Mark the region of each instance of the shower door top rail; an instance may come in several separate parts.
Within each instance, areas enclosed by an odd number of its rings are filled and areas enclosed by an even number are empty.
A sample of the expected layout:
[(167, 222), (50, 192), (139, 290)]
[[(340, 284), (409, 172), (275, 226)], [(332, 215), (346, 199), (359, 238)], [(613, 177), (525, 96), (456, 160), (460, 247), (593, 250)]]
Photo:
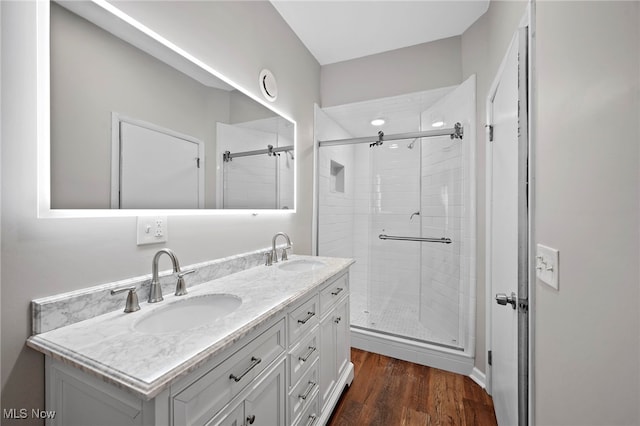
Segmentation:
[(460, 123), (456, 123), (453, 128), (448, 128), (417, 132), (413, 132), (389, 135), (380, 135), (365, 137), (319, 141), (319, 146), (329, 146), (364, 143), (375, 143), (379, 145), (384, 141), (410, 139), (428, 137), (449, 136), (453, 139), (463, 139), (463, 128)]
[(423, 242), (430, 242), (448, 244), (452, 244), (452, 239), (443, 237), (441, 238), (419, 237), (413, 237), (395, 236), (383, 234), (379, 234), (379, 239), (384, 240), (412, 241)]

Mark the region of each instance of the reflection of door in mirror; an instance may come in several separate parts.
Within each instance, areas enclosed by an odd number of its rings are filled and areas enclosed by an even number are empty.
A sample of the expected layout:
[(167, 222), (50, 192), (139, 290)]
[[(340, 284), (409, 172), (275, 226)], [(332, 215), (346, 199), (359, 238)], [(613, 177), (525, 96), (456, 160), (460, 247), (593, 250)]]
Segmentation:
[(194, 138), (142, 122), (131, 120), (126, 121), (114, 114), (114, 130), (112, 176), (112, 208), (128, 209), (137, 208), (160, 208), (179, 209), (204, 208), (204, 164), (200, 164), (204, 158), (204, 143)]

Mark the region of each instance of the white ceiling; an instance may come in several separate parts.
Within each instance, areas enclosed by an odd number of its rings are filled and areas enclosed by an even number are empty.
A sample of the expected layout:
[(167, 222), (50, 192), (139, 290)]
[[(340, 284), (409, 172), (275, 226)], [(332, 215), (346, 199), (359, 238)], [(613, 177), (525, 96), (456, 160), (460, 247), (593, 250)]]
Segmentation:
[(472, 25), (488, 8), (490, 0), (415, 0), (411, 1), (395, 0), (356, 1), (344, 0), (271, 0), (272, 4), (321, 65), (329, 64), (459, 35)]

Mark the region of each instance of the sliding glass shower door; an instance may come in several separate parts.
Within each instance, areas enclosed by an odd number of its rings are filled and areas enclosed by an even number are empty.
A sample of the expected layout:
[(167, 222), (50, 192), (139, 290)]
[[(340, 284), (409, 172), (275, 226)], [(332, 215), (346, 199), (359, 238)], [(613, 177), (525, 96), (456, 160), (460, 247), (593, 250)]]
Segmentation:
[[(423, 108), (421, 93), (330, 108), (317, 111), (316, 121), (319, 144), (318, 173), (318, 254), (322, 256), (352, 257), (357, 261), (350, 269), (350, 292), (351, 325), (359, 340), (379, 343), (383, 337), (398, 343), (398, 347), (410, 344), (419, 352), (428, 344), (462, 351), (467, 355), (473, 355), (475, 322), (475, 156), (475, 79), (471, 78)], [(391, 117), (383, 135), (376, 138), (370, 128), (361, 129), (358, 124), (364, 122), (363, 116), (375, 115)], [(409, 111), (408, 104), (419, 105)]]
[(354, 326), (412, 340), (458, 347), (459, 310), (459, 274), (456, 263), (449, 255), (456, 250), (454, 244), (419, 241), (425, 238), (450, 238), (452, 221), (447, 215), (454, 212), (449, 207), (449, 177), (441, 177), (438, 165), (424, 166), (431, 161), (430, 153), (442, 150), (444, 137), (396, 141), (369, 148), (369, 182), (368, 195), (369, 209), (368, 222), (369, 232), (367, 293), (363, 315), (353, 315), (361, 320)]
[(414, 331), (418, 319), (420, 276), (420, 243), (412, 241), (381, 240), (380, 236), (420, 236), (420, 150), (419, 143), (415, 143), (409, 148), (410, 141), (396, 141), (369, 148), (370, 175), (369, 202), (369, 225), (370, 243), (369, 247), (368, 320), (364, 327), (391, 334), (414, 338), (421, 336)]

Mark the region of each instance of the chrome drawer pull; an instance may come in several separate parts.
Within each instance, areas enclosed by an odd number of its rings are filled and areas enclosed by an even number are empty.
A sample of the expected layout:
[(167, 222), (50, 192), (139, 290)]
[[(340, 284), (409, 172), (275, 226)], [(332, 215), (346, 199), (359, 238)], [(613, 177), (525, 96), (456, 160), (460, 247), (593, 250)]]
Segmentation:
[(303, 356), (300, 356), (299, 359), (300, 361), (305, 362), (306, 362), (316, 349), (316, 347), (313, 347), (312, 346), (308, 347), (309, 351)]
[(304, 394), (299, 395), (299, 398), (306, 400), (309, 396), (315, 387), (316, 383), (311, 381), (309, 381), (309, 385), (307, 389)]
[(238, 376), (234, 375), (235, 374), (230, 374), (229, 379), (233, 379), (236, 382), (238, 382), (248, 373), (262, 361), (260, 358), (252, 357), (251, 360), (251, 365), (244, 371)]
[(310, 426), (314, 425), (317, 418), (316, 414), (311, 414), (309, 417), (309, 421), (308, 421), (306, 426)]
[(345, 289), (343, 288), (338, 287), (335, 292), (331, 292), (332, 295), (336, 296)]
[(307, 312), (308, 316), (307, 317), (303, 319), (299, 319), (297, 322), (301, 324), (306, 324), (315, 314), (315, 312)]

